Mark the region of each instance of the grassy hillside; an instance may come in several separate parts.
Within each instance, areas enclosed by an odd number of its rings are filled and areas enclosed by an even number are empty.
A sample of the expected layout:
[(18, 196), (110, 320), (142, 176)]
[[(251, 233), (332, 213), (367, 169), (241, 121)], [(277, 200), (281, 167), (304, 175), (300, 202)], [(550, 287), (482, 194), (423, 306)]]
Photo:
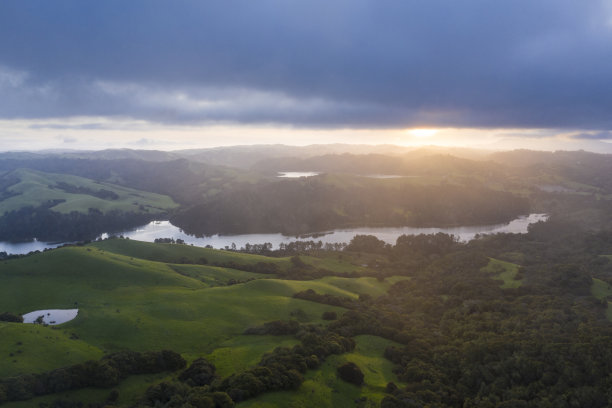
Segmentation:
[[(253, 366), (266, 353), (278, 346), (292, 346), (298, 342), (292, 336), (244, 335), (245, 329), (275, 320), (296, 318), (303, 323), (328, 324), (321, 317), (324, 311), (333, 311), (341, 316), (345, 309), (293, 298), (294, 293), (310, 289), (319, 293), (354, 298), (362, 294), (377, 296), (384, 293), (396, 279), (379, 280), (367, 277), (353, 279), (334, 277), (305, 281), (279, 279), (273, 276), (195, 263), (203, 258), (213, 261), (249, 264), (272, 262), (285, 269), (290, 263), (289, 258), (272, 258), (179, 245), (146, 243), (115, 239), (78, 247), (66, 247), (0, 263), (0, 312), (25, 313), (35, 310), (55, 308), (80, 308), (75, 320), (54, 327), (9, 323), (0, 323), (0, 355), (9, 357), (0, 369), (0, 378), (44, 371), (98, 358), (105, 353), (128, 349), (138, 351), (169, 349), (179, 352), (189, 361), (202, 356), (213, 362), (222, 376)], [(118, 387), (121, 407), (131, 404), (154, 382), (163, 379), (164, 375), (132, 376)], [(385, 380), (390, 376), (389, 362), (371, 354), (368, 344), (375, 340), (363, 339), (351, 358), (382, 373)], [(69, 398), (85, 401), (103, 401), (110, 390), (81, 390), (64, 394)], [(314, 373), (305, 384), (320, 384), (322, 395), (330, 391), (317, 376), (329, 377), (338, 361), (334, 356), (318, 375)], [(47, 396), (24, 402), (8, 403), (6, 407), (27, 407), (59, 397)], [(375, 376), (366, 381), (372, 387), (363, 392), (377, 392), (384, 380)], [(352, 265), (347, 261), (335, 260), (326, 266), (346, 270)], [(352, 398), (355, 391), (337, 398)]]
[(54, 330), (50, 327), (46, 327), (38, 325), (31, 325), (0, 322), (0, 352), (3, 362), (0, 366), (0, 378), (17, 375), (47, 371), (60, 366), (73, 364), (90, 359), (99, 359), (103, 353), (99, 348), (92, 346), (63, 330)]
[[(246, 328), (272, 320), (290, 318), (290, 312), (297, 309), (306, 309), (311, 321), (318, 322), (323, 311), (330, 307), (292, 298), (293, 293), (311, 288), (319, 292), (345, 296), (356, 296), (355, 293), (323, 281), (287, 281), (275, 279), (258, 279), (239, 285), (211, 287), (199, 279), (180, 274), (169, 264), (145, 260), (109, 252), (93, 247), (70, 247), (4, 263), (0, 267), (2, 283), (0, 290), (0, 308), (18, 313), (47, 308), (68, 308), (76, 306), (80, 309), (79, 316), (73, 321), (65, 325), (87, 342), (110, 352), (124, 348), (140, 350), (152, 350), (169, 347), (182, 353), (210, 352), (212, 348), (202, 346), (202, 338), (207, 340), (206, 344), (213, 344), (243, 332)], [(223, 269), (225, 276), (239, 280), (261, 277), (256, 274), (219, 268), (215, 272)], [(198, 271), (204, 276), (209, 267), (192, 265), (190, 269)], [(18, 292), (22, 295), (18, 297), (11, 295)]]
[(50, 208), (54, 211), (64, 213), (76, 212), (87, 213), (91, 207), (104, 213), (111, 211), (159, 213), (177, 207), (176, 203), (168, 196), (137, 190), (108, 183), (100, 182), (81, 177), (65, 174), (45, 173), (29, 169), (18, 169), (7, 173), (0, 177), (0, 189), (4, 184), (4, 188), (0, 193), (0, 214), (27, 206), (37, 207), (51, 201), (62, 201)]
[(289, 266), (289, 262), (288, 258), (272, 258), (261, 256), (228, 251), (223, 251), (186, 245), (162, 244), (157, 244), (132, 240), (106, 240), (92, 244), (97, 248), (118, 254), (160, 262), (177, 263), (201, 263), (204, 258), (208, 264), (233, 262), (243, 265), (252, 265), (258, 262), (268, 262), (277, 264), (280, 267), (284, 268)]

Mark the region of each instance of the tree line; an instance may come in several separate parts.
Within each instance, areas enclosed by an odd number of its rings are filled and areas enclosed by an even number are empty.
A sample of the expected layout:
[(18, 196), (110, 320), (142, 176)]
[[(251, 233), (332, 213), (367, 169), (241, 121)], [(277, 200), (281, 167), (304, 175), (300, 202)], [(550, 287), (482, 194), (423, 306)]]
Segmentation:
[(174, 371), (185, 367), (185, 360), (177, 353), (167, 350), (156, 352), (144, 352), (124, 351), (108, 355), (97, 361), (93, 360), (71, 366), (37, 374), (29, 374), (0, 380), (0, 403), (11, 401), (29, 400), (33, 397), (88, 387), (109, 388), (118, 384), (124, 379), (131, 375), (156, 373), (166, 371)]
[(94, 239), (102, 233), (113, 233), (148, 223), (159, 215), (134, 212), (125, 212), (118, 210), (114, 210), (103, 213), (99, 210), (90, 208), (87, 213), (73, 211), (67, 214), (54, 211), (50, 208), (62, 201), (55, 200), (37, 207), (27, 206), (4, 213), (0, 218), (0, 240), (19, 242), (31, 240), (35, 238), (42, 241), (80, 241)]

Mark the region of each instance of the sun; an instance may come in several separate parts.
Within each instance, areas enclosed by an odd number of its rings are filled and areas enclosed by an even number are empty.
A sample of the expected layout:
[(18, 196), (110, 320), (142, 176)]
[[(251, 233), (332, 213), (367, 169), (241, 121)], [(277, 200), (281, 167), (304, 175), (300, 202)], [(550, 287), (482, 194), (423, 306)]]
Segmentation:
[(429, 138), (433, 136), (437, 133), (438, 133), (438, 129), (424, 128), (418, 128), (414, 129), (410, 129), (406, 132), (413, 136), (419, 138)]

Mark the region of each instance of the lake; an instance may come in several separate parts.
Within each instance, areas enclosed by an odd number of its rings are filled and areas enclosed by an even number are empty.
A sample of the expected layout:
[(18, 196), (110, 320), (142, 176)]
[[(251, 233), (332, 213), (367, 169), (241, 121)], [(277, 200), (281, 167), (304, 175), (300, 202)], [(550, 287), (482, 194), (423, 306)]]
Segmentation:
[[(548, 218), (547, 214), (531, 214), (517, 218), (508, 223), (491, 225), (444, 228), (387, 227), (339, 229), (321, 233), (325, 235), (313, 237), (304, 237), (288, 236), (277, 233), (247, 234), (235, 235), (214, 235), (206, 237), (196, 237), (185, 233), (168, 221), (154, 221), (144, 226), (117, 234), (135, 240), (153, 242), (155, 238), (164, 238), (183, 239), (185, 243), (203, 247), (209, 245), (215, 248), (231, 247), (233, 243), (239, 249), (247, 244), (256, 244), (271, 243), (275, 249), (282, 243), (287, 243), (297, 240), (309, 240), (320, 241), (324, 243), (347, 243), (356, 235), (373, 235), (390, 244), (395, 244), (397, 238), (402, 235), (434, 234), (439, 232), (456, 235), (461, 241), (469, 241), (479, 234), (510, 233), (526, 233), (529, 225)], [(16, 254), (24, 254), (34, 250), (42, 250), (46, 248), (53, 248), (63, 244), (48, 244), (43, 242), (36, 241), (17, 244), (0, 242), (0, 251)], [(106, 238), (108, 234), (103, 234), (100, 238)]]
[(63, 244), (64, 243), (49, 243), (36, 240), (32, 240), (34, 241), (19, 243), (14, 243), (10, 242), (0, 241), (0, 252), (5, 252), (9, 254), (24, 254), (35, 251), (41, 251), (48, 248), (54, 248)]

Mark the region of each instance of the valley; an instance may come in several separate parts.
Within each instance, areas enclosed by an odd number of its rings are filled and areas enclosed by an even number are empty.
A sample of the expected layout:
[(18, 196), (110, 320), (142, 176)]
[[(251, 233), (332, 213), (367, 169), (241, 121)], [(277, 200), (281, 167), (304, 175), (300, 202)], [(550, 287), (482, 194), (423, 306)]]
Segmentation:
[[(609, 157), (578, 152), (551, 156), (546, 153), (521, 154), (521, 161), (511, 159), (512, 152), (477, 158), (461, 158), (417, 152), (385, 158), (345, 154), (315, 157), (287, 160), (267, 159), (266, 171), (200, 163), (184, 153), (168, 156), (125, 151), (116, 158), (61, 155), (0, 159), (3, 215), (0, 219), (2, 236), (13, 240), (73, 238), (72, 242), (55, 249), (18, 254), (0, 253), (0, 351), (4, 359), (0, 369), (0, 403), (7, 407), (263, 407), (411, 407), (501, 406), (523, 402), (529, 407), (571, 405), (606, 407), (608, 361), (612, 361), (609, 287), (612, 283), (610, 212), (612, 191), (604, 176), (612, 162)], [(75, 318), (60, 324), (19, 323), (20, 316), (46, 309), (79, 310)], [(360, 161), (371, 174), (414, 174), (419, 177), (369, 178), (356, 173)], [(128, 229), (162, 217), (172, 220), (142, 229), (146, 243)], [(321, 172), (309, 177), (277, 178), (282, 170)], [(338, 370), (351, 362), (352, 378), (343, 378)], [(212, 248), (210, 238), (231, 240)], [(223, 158), (230, 164), (231, 148)], [(307, 234), (327, 230), (327, 235)]]

